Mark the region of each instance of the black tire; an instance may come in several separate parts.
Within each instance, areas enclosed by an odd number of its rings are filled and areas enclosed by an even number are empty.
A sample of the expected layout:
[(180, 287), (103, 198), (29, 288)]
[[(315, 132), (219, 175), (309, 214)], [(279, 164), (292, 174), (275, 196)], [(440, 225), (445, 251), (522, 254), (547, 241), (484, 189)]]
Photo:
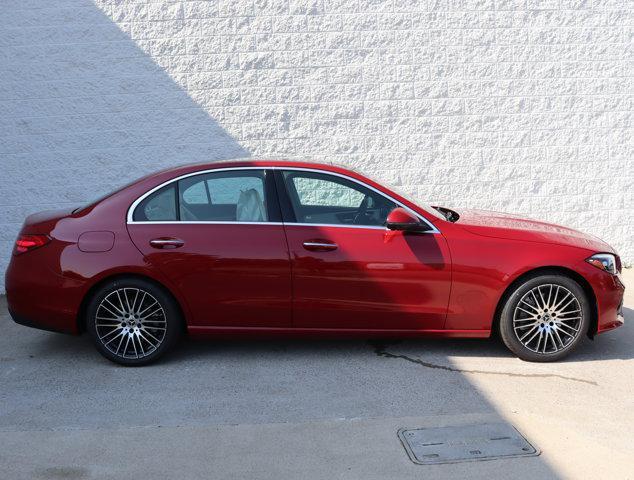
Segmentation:
[(94, 293), (87, 306), (86, 328), (98, 351), (107, 359), (124, 366), (141, 366), (154, 362), (172, 348), (177, 341), (182, 331), (182, 320), (179, 309), (174, 299), (160, 287), (151, 282), (137, 278), (120, 278), (103, 285)]
[[(575, 349), (582, 341), (589, 327), (591, 310), (586, 294), (578, 283), (566, 276), (558, 274), (543, 274), (527, 278), (512, 291), (506, 300), (499, 319), (499, 329), (501, 337), (506, 346), (522, 360), (534, 362), (550, 362), (562, 359)], [(557, 300), (551, 302), (548, 293)], [(557, 302), (567, 295), (557, 307)]]

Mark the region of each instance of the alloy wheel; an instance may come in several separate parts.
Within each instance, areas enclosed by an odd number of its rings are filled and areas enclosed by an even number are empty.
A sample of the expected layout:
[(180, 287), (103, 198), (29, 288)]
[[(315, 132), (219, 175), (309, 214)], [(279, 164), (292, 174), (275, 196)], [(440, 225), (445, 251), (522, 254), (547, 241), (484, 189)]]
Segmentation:
[(523, 295), (515, 308), (513, 318), (513, 329), (517, 338), (522, 345), (533, 352), (540, 354), (551, 354), (559, 352), (567, 348), (580, 334), (583, 317), (582, 309), (578, 298), (568, 289), (561, 285), (548, 283), (536, 286)]
[(167, 328), (167, 319), (164, 308), (154, 296), (143, 289), (127, 287), (114, 290), (104, 297), (97, 307), (95, 322), (96, 332), (99, 340), (106, 349), (116, 356), (127, 359), (138, 359), (148, 356), (158, 349), (165, 339)]

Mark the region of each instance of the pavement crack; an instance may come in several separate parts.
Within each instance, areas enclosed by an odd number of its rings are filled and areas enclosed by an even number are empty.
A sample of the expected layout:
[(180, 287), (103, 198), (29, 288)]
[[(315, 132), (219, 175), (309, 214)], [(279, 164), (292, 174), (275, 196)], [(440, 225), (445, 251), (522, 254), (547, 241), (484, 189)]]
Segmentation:
[(504, 372), (481, 370), (474, 370), (464, 369), (442, 365), (424, 361), (418, 358), (411, 357), (407, 355), (394, 353), (387, 351), (388, 344), (374, 342), (370, 344), (374, 347), (375, 354), (380, 357), (398, 359), (404, 360), (427, 368), (443, 370), (458, 373), (495, 375), (511, 377), (534, 378), (554, 378), (596, 386), (598, 386), (598, 382), (584, 379), (556, 374), (544, 373), (524, 373)]

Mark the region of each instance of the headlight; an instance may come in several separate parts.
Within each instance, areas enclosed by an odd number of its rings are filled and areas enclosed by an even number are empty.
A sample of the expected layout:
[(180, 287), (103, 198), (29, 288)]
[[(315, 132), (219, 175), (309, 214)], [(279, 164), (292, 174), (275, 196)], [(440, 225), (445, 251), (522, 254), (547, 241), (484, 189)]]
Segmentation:
[(586, 259), (587, 262), (596, 267), (615, 275), (618, 274), (617, 264), (617, 260), (615, 255), (606, 253), (598, 253)]

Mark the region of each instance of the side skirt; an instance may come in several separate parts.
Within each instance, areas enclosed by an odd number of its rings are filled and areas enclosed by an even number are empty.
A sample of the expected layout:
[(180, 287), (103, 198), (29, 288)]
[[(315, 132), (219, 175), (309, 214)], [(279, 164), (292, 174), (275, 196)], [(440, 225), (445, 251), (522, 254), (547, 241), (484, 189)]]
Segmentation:
[(266, 336), (313, 337), (398, 337), (402, 338), (411, 337), (461, 338), (489, 338), (492, 330), (434, 330), (430, 329), (410, 330), (364, 329), (329, 329), (307, 328), (232, 327), (194, 326), (188, 326), (187, 331), (193, 336)]

